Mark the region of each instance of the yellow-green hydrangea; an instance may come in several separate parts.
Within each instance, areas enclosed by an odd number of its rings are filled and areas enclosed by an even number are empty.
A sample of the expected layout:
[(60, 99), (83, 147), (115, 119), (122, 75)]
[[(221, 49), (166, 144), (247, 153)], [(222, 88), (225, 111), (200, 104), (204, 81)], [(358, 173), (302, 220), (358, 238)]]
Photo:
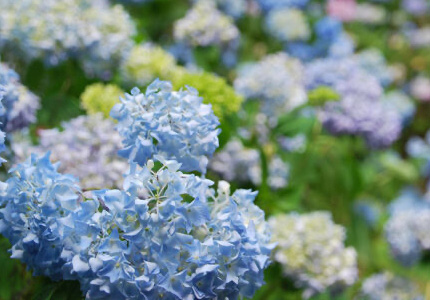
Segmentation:
[(240, 108), (243, 101), (243, 97), (235, 92), (235, 90), (227, 83), (225, 79), (213, 74), (207, 72), (191, 73), (183, 69), (175, 73), (172, 80), (175, 90), (186, 86), (190, 86), (198, 90), (200, 96), (203, 97), (205, 103), (211, 103), (215, 114), (222, 123), (223, 117), (236, 113)]
[(119, 102), (120, 96), (124, 94), (123, 90), (119, 86), (112, 84), (108, 84), (96, 83), (86, 87), (85, 91), (82, 93), (81, 98), (83, 108), (87, 111), (88, 114), (95, 114), (101, 112), (107, 119), (112, 108), (115, 104)]
[(128, 86), (138, 86), (142, 87), (145, 86), (157, 78), (164, 80), (170, 80), (171, 74), (175, 72), (178, 66), (174, 57), (162, 48), (153, 44), (148, 43), (134, 46), (126, 60), (121, 67), (121, 78), (123, 83)]

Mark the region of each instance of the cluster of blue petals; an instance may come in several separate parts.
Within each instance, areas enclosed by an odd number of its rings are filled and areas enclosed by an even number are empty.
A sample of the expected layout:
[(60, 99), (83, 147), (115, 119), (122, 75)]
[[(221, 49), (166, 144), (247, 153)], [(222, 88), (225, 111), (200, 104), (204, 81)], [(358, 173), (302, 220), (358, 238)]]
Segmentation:
[(181, 171), (198, 171), (204, 173), (208, 164), (208, 160), (219, 146), (218, 135), (221, 131), (216, 127), (220, 124), (210, 105), (203, 103), (196, 90), (190, 87), (182, 91), (172, 91), (172, 85), (168, 82), (157, 80), (147, 87), (146, 93), (141, 93), (139, 89), (135, 88), (121, 100), (121, 103), (116, 105), (110, 115), (118, 121), (117, 129), (124, 139), (123, 143), (125, 147), (119, 154), (141, 165), (145, 164), (147, 160), (157, 154), (169, 159), (175, 158), (182, 164)]
[[(274, 246), (270, 242), (271, 236), (262, 210), (253, 203), (257, 193), (249, 190), (237, 190), (231, 195), (229, 183), (220, 181), (217, 191), (209, 187), (214, 183), (196, 175), (183, 173), (179, 170), (190, 168), (197, 159), (186, 155), (196, 150), (216, 148), (214, 139), (209, 147), (204, 139), (196, 138), (189, 130), (201, 130), (205, 123), (215, 127), (209, 132), (216, 138), (218, 124), (209, 106), (203, 105), (194, 91), (172, 92), (170, 83), (155, 81), (143, 95), (135, 89), (113, 113), (119, 119), (118, 128), (124, 136), (145, 143), (143, 136), (157, 137), (151, 152), (128, 150), (130, 169), (124, 176), (123, 188), (83, 191), (74, 177), (57, 173), (57, 165), (52, 165), (48, 154), (39, 158), (33, 155), (25, 162), (10, 170), (10, 178), (0, 186), (0, 232), (12, 243), (11, 256), (21, 260), (37, 275), (47, 276), (54, 280), (78, 280), (86, 299), (237, 299), (241, 297), (251, 298), (264, 282), (264, 270), (269, 264), (270, 253)], [(190, 152), (175, 150), (175, 144), (165, 144), (176, 136), (188, 139)]]

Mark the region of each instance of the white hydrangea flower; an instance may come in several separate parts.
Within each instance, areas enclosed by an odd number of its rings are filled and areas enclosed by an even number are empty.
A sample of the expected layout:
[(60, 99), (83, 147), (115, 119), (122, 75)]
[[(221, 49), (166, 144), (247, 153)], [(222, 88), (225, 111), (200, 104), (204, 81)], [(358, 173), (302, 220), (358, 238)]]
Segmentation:
[(330, 213), (326, 212), (315, 212), (301, 215), (294, 213), (274, 216), (269, 219), (269, 224), (272, 231), (272, 241), (277, 243), (277, 247), (274, 251), (274, 260), (278, 262), (282, 265), (285, 275), (293, 279), (296, 285), (304, 289), (303, 297), (308, 298), (327, 289), (336, 289), (351, 285), (356, 281), (358, 276), (356, 251), (350, 247), (345, 247), (344, 243), (346, 236), (345, 230), (342, 226), (334, 224)]

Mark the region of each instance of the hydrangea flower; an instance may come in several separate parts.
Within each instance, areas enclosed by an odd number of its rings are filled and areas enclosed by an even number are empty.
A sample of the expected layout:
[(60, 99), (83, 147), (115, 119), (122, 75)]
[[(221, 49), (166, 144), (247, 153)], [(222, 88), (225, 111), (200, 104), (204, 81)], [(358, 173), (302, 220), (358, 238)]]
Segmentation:
[(80, 179), (81, 187), (85, 190), (96, 188), (113, 188), (122, 186), (123, 177), (122, 175), (128, 168), (127, 161), (117, 156), (117, 152), (122, 148), (121, 137), (115, 129), (115, 125), (113, 121), (106, 119), (100, 114), (95, 114), (91, 115), (78, 117), (70, 121), (62, 123), (63, 130), (53, 129), (39, 131), (39, 145), (34, 146), (29, 142), (29, 138), (21, 140), (12, 138), (12, 142), (11, 146), (16, 157), (16, 161), (20, 162), (24, 160), (32, 153), (42, 154), (51, 150), (51, 157), (54, 162), (60, 162), (59, 171), (72, 175)]
[(36, 113), (40, 106), (39, 98), (27, 89), (20, 81), (19, 75), (14, 70), (10, 69), (7, 65), (0, 63), (0, 84), (3, 98), (2, 102), (5, 107), (5, 113), (0, 116), (2, 127), (8, 132), (18, 130), (26, 127), (30, 124), (36, 122)]
[(363, 136), (370, 147), (376, 148), (387, 147), (397, 140), (401, 132), (402, 126), (402, 121), (401, 116), (396, 109), (388, 108), (381, 99), (383, 90), (377, 78), (366, 71), (352, 58), (344, 58), (343, 60), (329, 59), (323, 59), (317, 60), (308, 64), (306, 69), (307, 89), (312, 90), (320, 86), (327, 86), (334, 89), (343, 99), (340, 101), (326, 103), (319, 116), (325, 128), (333, 134), (350, 134)]
[(82, 106), (88, 114), (96, 114), (101, 112), (108, 119), (111, 110), (116, 103), (119, 103), (119, 97), (124, 93), (121, 88), (114, 84), (108, 84), (96, 83), (90, 85), (86, 87), (84, 91), (80, 97)]
[(307, 142), (307, 138), (305, 134), (297, 134), (297, 135), (290, 137), (282, 136), (278, 138), (278, 142), (281, 148), (286, 151), (289, 152), (293, 152), (302, 153), (306, 150)]
[(79, 188), (75, 179), (71, 176), (59, 174), (56, 167), (50, 163), (49, 155), (39, 158), (33, 155), (25, 162), (10, 170), (11, 177), (1, 185), (0, 196), (0, 233), (8, 239), (12, 245), (11, 252), (11, 257), (22, 261), (33, 271), (34, 275), (44, 275), (56, 280), (62, 279), (62, 267), (65, 262), (62, 257), (64, 235), (66, 235), (62, 223), (67, 215), (77, 207), (80, 200)]
[(328, 15), (334, 18), (336, 18), (344, 22), (351, 21), (353, 20), (355, 16), (356, 4), (356, 0), (328, 0), (327, 3), (327, 9)]
[[(57, 167), (50, 163), (49, 154), (39, 159), (34, 155), (27, 161), (12, 169), (10, 179), (0, 186), (0, 230), (12, 243), (12, 257), (20, 259), (38, 274), (57, 280), (78, 280), (87, 299), (224, 299), (251, 298), (263, 283), (264, 269), (268, 266), (271, 249), (269, 228), (264, 219), (264, 212), (253, 203), (257, 193), (249, 190), (237, 190), (231, 195), (229, 183), (220, 181), (217, 192), (210, 188), (212, 181), (180, 172), (182, 160), (190, 168), (195, 162), (203, 169), (201, 162), (217, 145), (218, 123), (209, 106), (202, 104), (195, 90), (172, 92), (170, 83), (155, 81), (144, 95), (135, 90), (118, 105), (113, 113), (119, 118), (118, 128), (125, 138), (133, 138), (137, 149), (148, 137), (159, 138), (153, 145), (152, 152), (137, 156), (130, 155), (130, 168), (124, 177), (123, 189), (107, 189), (93, 190), (82, 193), (74, 177), (58, 174)], [(98, 114), (74, 120), (73, 135), (93, 141), (92, 135), (82, 131), (86, 118), (98, 117), (97, 124), (110, 122)], [(65, 124), (63, 133), (50, 132), (57, 140), (68, 139), (70, 128)], [(182, 149), (164, 141), (176, 142), (177, 135), (181, 141), (189, 143)], [(96, 127), (108, 136), (113, 135), (107, 128)], [(92, 152), (105, 144), (88, 148)], [(133, 160), (141, 161), (140, 168)], [(89, 167), (88, 162), (83, 162), (83, 167)], [(62, 151), (69, 155), (70, 148)]]
[(158, 78), (165, 80), (170, 79), (172, 75), (178, 67), (175, 58), (170, 54), (159, 46), (149, 43), (134, 46), (124, 62), (121, 64), (121, 79), (125, 84), (133, 86), (145, 86)]
[(276, 156), (271, 159), (269, 163), (268, 170), (269, 172), (267, 182), (268, 180), (268, 185), (274, 190), (283, 188), (287, 186), (288, 185), (289, 173), (290, 169), (288, 164), (285, 164), (281, 158)]
[(345, 247), (344, 242), (346, 236), (345, 230), (342, 226), (334, 224), (330, 214), (326, 212), (315, 212), (307, 214), (301, 215), (294, 213), (286, 215), (278, 215), (270, 218), (269, 222), (272, 233), (272, 241), (278, 243), (274, 251), (274, 260), (281, 264), (285, 275), (291, 278), (297, 286), (304, 289), (303, 297), (306, 299), (316, 294), (332, 289), (334, 290), (351, 285), (357, 280), (358, 274), (356, 258), (356, 252), (353, 248)]
[(73, 58), (77, 59), (89, 75), (95, 75), (103, 77), (107, 77), (123, 58), (132, 44), (132, 36), (134, 32), (134, 25), (130, 17), (120, 5), (110, 6), (108, 2), (104, 0), (91, 1), (87, 0), (25, 0), (21, 1), (5, 0), (0, 3), (1, 14), (0, 19), (1, 26), (0, 33), (0, 47), (12, 55), (16, 55), (20, 59), (30, 60), (41, 59), (48, 65), (56, 65), (68, 59)]
[(234, 83), (235, 90), (248, 99), (255, 99), (261, 102), (261, 111), (269, 117), (277, 119), (279, 115), (290, 111), (306, 102), (307, 98), (304, 86), (304, 72), (302, 64), (296, 59), (290, 57), (284, 53), (279, 53), (267, 56), (259, 62), (243, 66), (240, 70), (237, 78)]
[(430, 101), (430, 78), (421, 75), (412, 79), (410, 83), (410, 92), (412, 96), (420, 101), (426, 102)]
[(392, 71), (387, 65), (386, 61), (383, 55), (379, 50), (375, 49), (369, 49), (359, 53), (355, 56), (358, 61), (359, 66), (377, 78), (382, 85), (385, 86), (389, 85), (393, 80), (393, 76)]
[(403, 9), (409, 13), (413, 15), (420, 16), (430, 12), (430, 4), (425, 0), (402, 0), (401, 4)]
[(261, 169), (261, 164), (260, 153), (255, 149), (244, 147), (240, 140), (234, 139), (226, 144), (223, 149), (215, 154), (209, 165), (209, 169), (221, 176), (224, 180), (241, 182), (243, 183), (250, 182), (255, 185), (260, 185), (262, 180)]
[(199, 0), (186, 15), (185, 17), (177, 21), (174, 26), (174, 35), (176, 40), (180, 42), (185, 42), (191, 45), (196, 46), (225, 45), (231, 43), (239, 38), (239, 31), (234, 24), (232, 19), (222, 13), (216, 8), (216, 4), (212, 1), (204, 0)]
[(308, 0), (257, 0), (257, 2), (264, 11), (270, 11), (287, 7), (296, 7), (303, 8), (310, 1)]
[(389, 300), (424, 300), (423, 296), (420, 292), (417, 285), (409, 280), (405, 278), (396, 276), (390, 273), (380, 273), (372, 276), (366, 279), (363, 283), (361, 290), (360, 295), (357, 299), (364, 300), (382, 300), (380, 299)]
[(406, 145), (406, 151), (408, 154), (410, 156), (424, 161), (424, 163), (421, 170), (424, 176), (430, 175), (430, 132), (429, 130), (424, 138), (415, 136), (409, 139)]
[[(152, 299), (162, 297), (170, 299), (211, 299), (215, 297), (222, 298), (235, 299), (239, 296), (251, 297), (263, 282), (263, 270), (268, 264), (270, 249), (267, 223), (261, 223), (264, 219), (264, 213), (252, 203), (256, 194), (245, 190), (238, 190), (231, 197), (227, 182), (220, 182), (217, 194), (207, 188), (211, 181), (178, 172), (179, 164), (174, 161), (164, 161), (164, 166), (156, 172), (151, 169), (151, 162), (141, 170), (133, 169), (125, 180), (125, 190), (94, 191), (92, 197), (98, 199), (104, 209), (100, 212), (95, 209), (84, 234), (94, 237), (92, 243), (86, 248), (77, 253), (71, 250), (67, 264), (62, 268), (72, 273), (78, 273), (81, 286), (86, 293), (87, 298), (96, 299)], [(141, 190), (149, 196), (142, 199), (135, 196)], [(78, 225), (80, 217), (76, 216)]]
[(122, 136), (125, 148), (120, 151), (121, 155), (142, 165), (155, 154), (159, 154), (168, 159), (175, 158), (182, 164), (181, 169), (187, 171), (195, 170), (205, 173), (208, 160), (212, 155), (219, 144), (218, 135), (220, 131), (217, 127), (219, 123), (212, 110), (210, 105), (203, 104), (196, 89), (190, 88), (176, 92), (172, 90), (172, 83), (155, 80), (147, 89), (145, 95), (135, 88), (121, 100), (121, 104), (116, 104), (110, 115), (118, 121), (117, 129)]
[(422, 196), (415, 191), (405, 190), (400, 197), (393, 202), (390, 206), (390, 218), (385, 226), (386, 239), (390, 246), (393, 257), (405, 266), (410, 266), (414, 264), (421, 258), (423, 251), (430, 251), (430, 235), (428, 231), (430, 224), (430, 202), (425, 201)]
[(394, 90), (383, 95), (382, 101), (385, 105), (391, 109), (395, 109), (402, 118), (402, 123), (405, 124), (411, 121), (416, 111), (416, 107), (414, 102), (404, 93), (400, 91)]
[(284, 8), (270, 11), (266, 17), (266, 25), (268, 32), (281, 41), (287, 42), (292, 41), (302, 40), (306, 41), (310, 38), (311, 32), (305, 16), (301, 10), (292, 8)]

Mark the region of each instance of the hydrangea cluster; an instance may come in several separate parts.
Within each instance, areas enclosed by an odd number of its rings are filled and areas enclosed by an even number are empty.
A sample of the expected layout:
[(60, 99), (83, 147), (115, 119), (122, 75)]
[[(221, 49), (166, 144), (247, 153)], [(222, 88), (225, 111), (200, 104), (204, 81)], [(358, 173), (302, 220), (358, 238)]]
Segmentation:
[(217, 127), (219, 123), (212, 110), (211, 105), (203, 104), (196, 90), (190, 87), (186, 90), (172, 91), (172, 83), (155, 80), (147, 89), (145, 94), (141, 93), (139, 89), (135, 88), (121, 99), (121, 103), (114, 106), (110, 115), (118, 121), (117, 129), (122, 136), (125, 148), (120, 151), (120, 155), (129, 158), (140, 165), (145, 164), (148, 159), (156, 154), (160, 154), (169, 159), (176, 157), (178, 161), (182, 164), (181, 169), (185, 171), (191, 171), (195, 170), (204, 173), (209, 159), (219, 145), (218, 138), (220, 131)]
[[(264, 213), (253, 203), (256, 193), (245, 190), (238, 190), (231, 196), (227, 182), (220, 182), (217, 194), (209, 188), (210, 181), (179, 172), (180, 163), (162, 160), (163, 166), (157, 171), (153, 170), (155, 164), (151, 161), (141, 169), (132, 168), (126, 177), (123, 190), (99, 190), (83, 196), (72, 177), (57, 173), (56, 168), (50, 164), (48, 156), (38, 159), (33, 155), (28, 161), (12, 170), (12, 176), (3, 187), (1, 201), (5, 206), (0, 211), (1, 220), (0, 231), (12, 242), (12, 256), (21, 259), (37, 273), (54, 279), (79, 280), (83, 291), (88, 299), (152, 299), (163, 297), (170, 299), (204, 299), (221, 298), (235, 299), (240, 295), (250, 298), (263, 282), (263, 270), (268, 264), (268, 256), (271, 250), (268, 227), (264, 220)], [(139, 194), (147, 196), (140, 199)]]
[(425, 0), (402, 0), (402, 8), (409, 13), (413, 15), (420, 16), (425, 14), (429, 12), (430, 10), (430, 4)]
[(372, 276), (368, 278), (364, 281), (362, 286), (360, 296), (356, 299), (359, 300), (424, 300), (423, 296), (420, 292), (417, 285), (405, 278), (396, 276), (390, 273), (381, 273)]
[[(110, 6), (108, 2), (104, 0), (91, 1), (87, 0), (25, 0), (21, 1), (5, 0), (0, 3), (1, 14), (0, 19), (1, 26), (0, 33), (0, 47), (7, 52), (28, 60), (40, 59), (49, 65), (56, 65), (70, 58), (74, 58), (80, 61), (87, 73), (104, 77), (121, 61), (132, 44), (131, 38), (134, 33), (134, 26), (130, 17), (120, 5)], [(34, 18), (38, 15), (43, 15), (43, 18)]]
[(393, 257), (405, 266), (410, 266), (416, 263), (421, 258), (423, 251), (430, 251), (430, 235), (428, 229), (430, 225), (430, 202), (424, 200), (422, 196), (418, 192), (411, 190), (405, 190), (402, 195), (391, 204), (390, 209), (390, 218), (385, 226), (385, 230), (386, 238), (390, 246)]
[(31, 153), (42, 154), (50, 150), (52, 160), (60, 163), (59, 171), (72, 175), (80, 179), (81, 187), (85, 190), (97, 188), (116, 188), (122, 186), (123, 177), (122, 175), (128, 168), (127, 161), (117, 156), (117, 152), (122, 148), (121, 137), (115, 130), (115, 125), (113, 121), (106, 119), (100, 114), (92, 114), (94, 115), (82, 116), (62, 124), (64, 130), (52, 129), (39, 131), (39, 145), (34, 146), (29, 142), (29, 138), (25, 139), (14, 139), (11, 146), (17, 161), (22, 163)]
[(240, 70), (237, 78), (234, 83), (235, 90), (248, 99), (253, 99), (261, 101), (261, 111), (270, 118), (276, 118), (281, 114), (290, 111), (306, 102), (307, 98), (304, 86), (304, 72), (302, 64), (296, 59), (290, 57), (284, 53), (279, 53), (267, 56), (259, 62), (243, 66)]
[[(215, 154), (209, 165), (209, 169), (220, 176), (223, 179), (229, 181), (234, 181), (242, 183), (251, 183), (257, 186), (261, 185), (262, 181), (262, 171), (260, 154), (258, 150), (250, 148), (245, 148), (240, 140), (236, 139), (233, 139), (225, 145), (223, 149)], [(289, 165), (284, 162), (280, 157), (276, 156), (269, 159), (268, 174), (267, 182), (270, 188), (274, 189), (274, 190), (283, 188), (288, 185), (289, 171)]]
[(272, 233), (272, 241), (276, 242), (277, 246), (274, 251), (274, 260), (281, 264), (285, 275), (293, 279), (297, 287), (304, 288), (303, 297), (306, 299), (318, 293), (328, 290), (334, 290), (351, 285), (357, 280), (358, 274), (355, 249), (344, 246), (345, 234), (345, 230), (342, 226), (334, 224), (330, 214), (326, 212), (315, 212), (307, 214), (301, 215), (293, 213), (286, 215), (278, 215), (270, 218), (269, 223)]
[(246, 148), (243, 145), (240, 140), (234, 139), (226, 144), (223, 149), (215, 154), (209, 165), (209, 169), (221, 176), (224, 180), (231, 181), (237, 181), (243, 183), (250, 182), (255, 185), (260, 185), (261, 183), (262, 177), (260, 153), (256, 149)]
[(133, 85), (145, 86), (157, 78), (164, 79), (169, 79), (178, 67), (175, 58), (170, 54), (159, 46), (149, 43), (134, 46), (126, 59), (121, 66), (121, 78), (124, 83)]
[(286, 45), (286, 50), (292, 55), (305, 61), (309, 61), (316, 58), (327, 57), (342, 57), (353, 54), (354, 44), (351, 38), (344, 32), (342, 24), (339, 20), (328, 16), (325, 17), (320, 19), (313, 25), (313, 30), (315, 37), (315, 41), (311, 43), (303, 41), (291, 42)]
[[(143, 95), (136, 90), (125, 98), (113, 114), (123, 116), (119, 120), (119, 128), (124, 137), (132, 137), (144, 144), (145, 135), (159, 138), (151, 153), (143, 153), (142, 158), (129, 153), (130, 169), (124, 176), (123, 188), (83, 191), (74, 177), (57, 173), (58, 164), (52, 166), (48, 154), (40, 158), (33, 155), (25, 162), (12, 169), (8, 181), (0, 186), (0, 232), (10, 240), (12, 257), (20, 259), (39, 275), (47, 276), (55, 280), (78, 280), (87, 299), (236, 299), (240, 297), (251, 298), (263, 283), (264, 269), (268, 266), (270, 253), (273, 248), (269, 227), (264, 218), (264, 212), (253, 203), (257, 193), (249, 190), (237, 190), (231, 195), (229, 183), (223, 181), (219, 182), (217, 192), (210, 188), (213, 182), (195, 175), (180, 172), (182, 160), (188, 167), (194, 163), (188, 152), (172, 147), (176, 152), (165, 153), (164, 135), (180, 135), (184, 142), (202, 144), (201, 148), (210, 149), (213, 145), (207, 145), (207, 137), (212, 134), (215, 140), (218, 132), (214, 129), (200, 140), (195, 137), (202, 132), (193, 132), (189, 129), (218, 124), (209, 106), (203, 105), (195, 92), (172, 92), (170, 83), (155, 81)], [(82, 131), (83, 119), (73, 120), (79, 128), (73, 128), (76, 135), (88, 138), (89, 134)], [(64, 133), (50, 132), (57, 140), (66, 138), (71, 127), (66, 126)], [(192, 151), (201, 149), (196, 144), (187, 144)], [(97, 123), (109, 122), (99, 115)], [(87, 167), (93, 161), (90, 157), (83, 165)], [(105, 134), (112, 135), (107, 128), (103, 128)], [(141, 161), (140, 167), (132, 161)]]
[(382, 101), (387, 107), (391, 109), (395, 109), (401, 117), (403, 125), (411, 121), (416, 111), (416, 107), (414, 102), (404, 92), (395, 90), (396, 91), (391, 91), (382, 96)]
[(108, 84), (96, 83), (90, 85), (86, 87), (84, 91), (80, 97), (82, 106), (88, 114), (96, 114), (101, 112), (108, 119), (111, 110), (115, 104), (119, 102), (119, 97), (124, 93), (121, 88), (114, 84)]
[(14, 70), (10, 69), (7, 65), (0, 63), (0, 79), (1, 93), (3, 98), (2, 102), (5, 108), (4, 113), (2, 113), (0, 117), (2, 125), (1, 126), (8, 132), (18, 130), (26, 127), (30, 124), (36, 122), (36, 113), (40, 105), (39, 98), (27, 89), (20, 81), (19, 75)]
[(174, 33), (175, 39), (180, 42), (184, 42), (193, 46), (225, 45), (235, 41), (239, 38), (239, 31), (234, 24), (233, 20), (229, 17), (225, 15), (217, 9), (216, 5), (213, 1), (205, 0), (199, 0), (186, 15), (185, 17), (177, 21), (174, 26)]
[(77, 208), (80, 200), (79, 187), (76, 180), (71, 176), (59, 174), (56, 167), (49, 162), (49, 155), (39, 158), (33, 155), (25, 162), (10, 170), (11, 177), (7, 182), (2, 184), (0, 194), (0, 233), (8, 239), (12, 245), (11, 252), (11, 257), (20, 260), (33, 270), (35, 275), (43, 275), (57, 280), (62, 278), (61, 266), (65, 263), (61, 256), (63, 251), (64, 218)]
[(265, 11), (269, 11), (283, 8), (288, 7), (299, 7), (301, 8), (305, 6), (309, 1), (310, 0), (257, 0), (257, 1), (261, 8)]
[(381, 99), (383, 90), (378, 80), (361, 66), (353, 58), (345, 58), (342, 60), (329, 59), (317, 60), (308, 64), (306, 70), (307, 88), (311, 90), (321, 86), (327, 86), (334, 89), (342, 97), (342, 101), (332, 102), (328, 102), (320, 112), (320, 118), (325, 128), (333, 134), (350, 134), (363, 136), (370, 147), (376, 148), (387, 147), (397, 140), (401, 132), (402, 126), (402, 120), (401, 116), (396, 109), (388, 108)]
[(359, 66), (377, 78), (382, 85), (385, 86), (389, 85), (393, 80), (393, 76), (392, 71), (387, 65), (386, 61), (383, 55), (379, 50), (375, 49), (369, 49), (359, 53), (355, 56), (358, 62)]
[(428, 176), (430, 173), (430, 132), (429, 130), (424, 138), (418, 137), (417, 136), (410, 138), (406, 145), (406, 150), (409, 156), (425, 161), (422, 168), (422, 172), (424, 176)]
[(430, 102), (430, 78), (421, 75), (416, 77), (411, 80), (410, 85), (410, 91), (411, 95), (420, 101), (426, 102)]
[(301, 10), (292, 8), (284, 8), (282, 9), (273, 10), (266, 16), (266, 25), (268, 32), (281, 41), (288, 42), (290, 41), (307, 40), (310, 38), (311, 33), (309, 25), (304, 14)]

